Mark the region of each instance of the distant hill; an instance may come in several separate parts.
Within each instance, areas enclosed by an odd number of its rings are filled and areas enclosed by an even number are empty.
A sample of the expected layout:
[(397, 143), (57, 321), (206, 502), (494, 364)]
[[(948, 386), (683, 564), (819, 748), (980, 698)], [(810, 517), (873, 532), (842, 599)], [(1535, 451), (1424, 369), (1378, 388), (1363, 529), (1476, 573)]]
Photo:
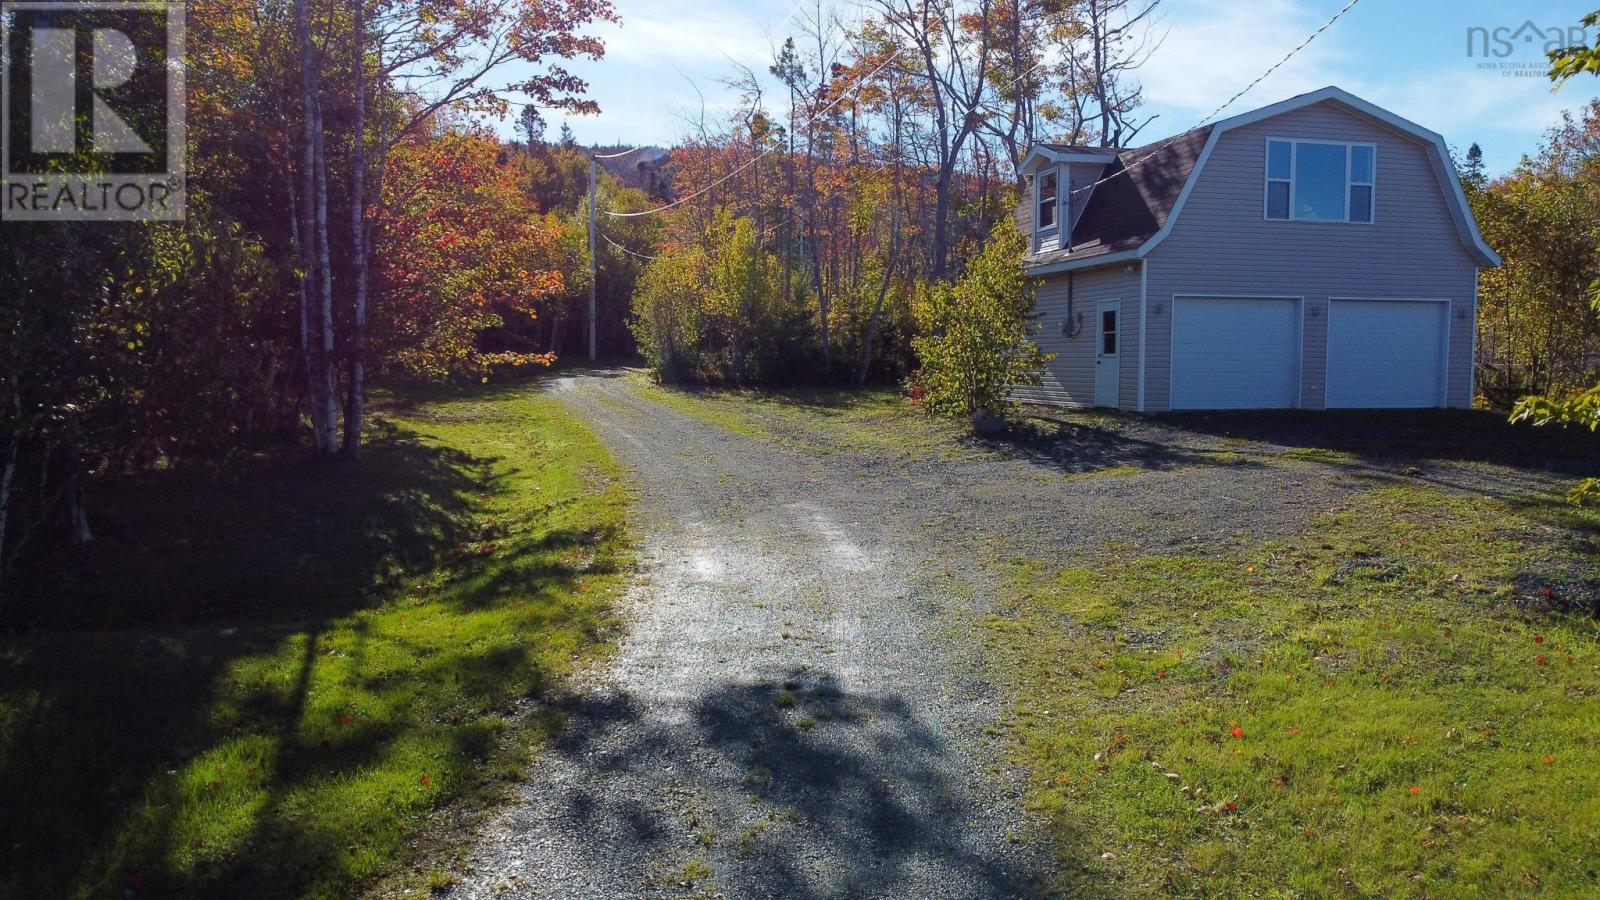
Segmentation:
[(641, 189), (653, 197), (670, 199), (672, 191), (672, 179), (670, 153), (667, 149), (654, 146), (631, 148), (625, 145), (584, 148), (601, 156), (633, 150), (624, 156), (599, 160), (600, 166), (627, 186)]

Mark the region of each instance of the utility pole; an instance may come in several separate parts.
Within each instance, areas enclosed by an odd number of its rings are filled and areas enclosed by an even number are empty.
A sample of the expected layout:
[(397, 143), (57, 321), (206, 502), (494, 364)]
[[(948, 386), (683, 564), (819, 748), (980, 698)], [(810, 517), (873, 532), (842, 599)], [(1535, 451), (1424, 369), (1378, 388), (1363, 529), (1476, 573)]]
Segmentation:
[(597, 270), (596, 246), (597, 242), (596, 214), (597, 204), (596, 190), (597, 178), (597, 161), (591, 153), (589, 175), (588, 208), (588, 235), (589, 265), (591, 280), (589, 291), (588, 314), (588, 357), (591, 364), (597, 360), (597, 312), (596, 308)]

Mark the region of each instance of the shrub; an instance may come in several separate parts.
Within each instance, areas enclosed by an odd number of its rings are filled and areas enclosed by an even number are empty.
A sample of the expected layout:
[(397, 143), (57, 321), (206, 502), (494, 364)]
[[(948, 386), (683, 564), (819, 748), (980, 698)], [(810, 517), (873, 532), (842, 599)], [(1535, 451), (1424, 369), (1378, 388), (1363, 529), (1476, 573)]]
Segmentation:
[(950, 416), (970, 416), (981, 409), (1004, 415), (1012, 410), (1008, 392), (1012, 385), (1039, 383), (1040, 369), (1053, 358), (1030, 340), (1034, 286), (1022, 273), (1021, 260), (1027, 240), (1007, 218), (994, 228), (987, 246), (970, 261), (964, 275), (953, 284), (935, 284), (921, 289), (913, 308), (920, 334), (912, 341), (923, 366), (914, 377), (914, 389), (921, 389), (924, 407), (931, 413)]
[(639, 350), (658, 377), (664, 380), (676, 380), (700, 368), (704, 317), (700, 297), (705, 281), (706, 256), (697, 246), (685, 249), (663, 252), (645, 268), (636, 291), (630, 327)]
[(782, 265), (762, 250), (752, 221), (722, 211), (711, 221), (703, 242), (664, 252), (647, 266), (639, 284), (631, 327), (640, 350), (659, 377), (670, 381), (692, 375), (753, 382), (796, 368), (805, 348), (803, 311), (786, 300), (782, 285)]

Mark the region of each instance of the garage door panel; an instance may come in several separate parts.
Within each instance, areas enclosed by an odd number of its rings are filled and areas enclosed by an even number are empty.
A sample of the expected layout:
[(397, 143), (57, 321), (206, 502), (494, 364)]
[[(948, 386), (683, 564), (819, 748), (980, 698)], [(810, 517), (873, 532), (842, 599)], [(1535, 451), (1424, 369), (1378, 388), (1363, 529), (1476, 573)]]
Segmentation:
[(1336, 300), (1330, 302), (1328, 349), (1327, 406), (1343, 408), (1423, 408), (1443, 406), (1447, 303), (1428, 301), (1392, 301)]
[(1282, 408), (1297, 406), (1299, 377), (1299, 308), (1295, 300), (1248, 298), (1177, 298), (1173, 304), (1172, 337), (1172, 409), (1225, 409)]

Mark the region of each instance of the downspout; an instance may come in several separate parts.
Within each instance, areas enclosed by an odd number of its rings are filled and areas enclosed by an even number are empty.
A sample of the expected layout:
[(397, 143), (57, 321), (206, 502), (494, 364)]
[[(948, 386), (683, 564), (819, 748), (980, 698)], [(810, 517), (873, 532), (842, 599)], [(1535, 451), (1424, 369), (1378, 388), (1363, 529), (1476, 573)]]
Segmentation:
[(1082, 329), (1082, 316), (1074, 312), (1074, 278), (1075, 270), (1067, 270), (1067, 299), (1066, 316), (1062, 328), (1062, 333), (1069, 338), (1078, 336)]

